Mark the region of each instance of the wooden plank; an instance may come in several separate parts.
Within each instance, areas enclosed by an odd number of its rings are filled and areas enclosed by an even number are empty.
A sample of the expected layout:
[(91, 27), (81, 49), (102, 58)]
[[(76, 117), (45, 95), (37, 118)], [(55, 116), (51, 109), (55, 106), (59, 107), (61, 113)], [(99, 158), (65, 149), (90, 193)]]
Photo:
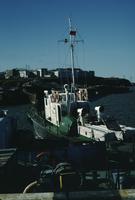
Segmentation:
[(17, 199), (22, 200), (68, 200), (66, 199), (73, 200), (84, 200), (82, 199), (89, 200), (127, 200), (135, 200), (135, 189), (129, 189), (125, 190), (117, 190), (91, 191), (82, 191), (65, 193), (52, 193), (54, 192), (46, 193), (35, 193), (17, 194), (0, 194), (0, 200), (13, 200)]

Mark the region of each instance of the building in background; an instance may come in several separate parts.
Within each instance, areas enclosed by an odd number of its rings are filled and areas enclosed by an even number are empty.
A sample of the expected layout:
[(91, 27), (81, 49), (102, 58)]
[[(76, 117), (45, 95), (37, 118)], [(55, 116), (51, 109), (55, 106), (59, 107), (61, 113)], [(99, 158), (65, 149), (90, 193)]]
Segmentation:
[[(72, 80), (72, 69), (70, 68), (58, 68), (55, 70), (53, 70), (54, 75), (60, 79), (62, 79), (70, 81)], [(86, 79), (90, 77), (94, 77), (95, 76), (95, 72), (93, 71), (85, 71), (79, 68), (75, 68), (74, 71), (74, 76), (76, 81), (78, 82), (78, 80), (83, 79), (85, 79), (86, 77)]]
[(47, 76), (48, 72), (47, 68), (40, 68), (42, 69), (38, 69), (37, 72), (38, 77), (45, 77), (46, 74)]

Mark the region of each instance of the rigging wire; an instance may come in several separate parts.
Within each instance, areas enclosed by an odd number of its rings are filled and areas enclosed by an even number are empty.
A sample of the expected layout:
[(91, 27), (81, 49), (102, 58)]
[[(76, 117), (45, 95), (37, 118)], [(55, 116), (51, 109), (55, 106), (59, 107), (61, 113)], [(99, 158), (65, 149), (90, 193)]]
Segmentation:
[(86, 59), (85, 55), (86, 57), (85, 43), (83, 39), (82, 38), (81, 34), (80, 34), (78, 30), (78, 35), (79, 39), (83, 42), (81, 43), (82, 45), (82, 55), (81, 53), (79, 54), (83, 56), (81, 56), (82, 60), (82, 67), (80, 67), (84, 70), (84, 85), (86, 88), (88, 84), (87, 81), (87, 73), (85, 73), (85, 71), (89, 71), (88, 70), (86, 66)]
[[(66, 51), (65, 56), (63, 55), (65, 50), (65, 46), (64, 49), (64, 51), (62, 47), (62, 52), (61, 50), (60, 52), (61, 48), (58, 48), (59, 62), (58, 66), (63, 66), (62, 67), (63, 68), (65, 68), (65, 69), (70, 67), (70, 65), (67, 61), (69, 60), (70, 48), (68, 45), (68, 49)], [(68, 70), (65, 70), (66, 72), (65, 76), (67, 80), (68, 85), (70, 82), (69, 75), (68, 74)], [(61, 78), (61, 74), (60, 76), (60, 84), (63, 85), (63, 79)], [(61, 59), (62, 56), (63, 59)], [(60, 68), (62, 68), (60, 67), (58, 67)]]

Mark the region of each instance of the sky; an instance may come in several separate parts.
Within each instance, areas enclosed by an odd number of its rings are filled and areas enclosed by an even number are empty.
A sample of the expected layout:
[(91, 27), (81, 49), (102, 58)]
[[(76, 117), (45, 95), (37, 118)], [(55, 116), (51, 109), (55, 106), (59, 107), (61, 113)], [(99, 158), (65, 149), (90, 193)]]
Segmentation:
[(135, 0), (0, 0), (0, 71), (13, 68), (25, 68), (34, 69), (44, 67), (50, 69), (54, 69), (58, 67), (71, 66), (70, 61), (70, 53), (68, 45), (58, 41), (63, 40), (68, 37), (69, 29), (68, 19), (71, 18), (72, 22), (72, 26), (76, 29), (78, 34), (76, 39), (80, 40), (84, 40), (84, 42), (77, 43), (75, 47), (75, 66), (83, 69), (84, 70), (94, 70), (96, 76), (109, 77), (115, 77), (126, 78), (132, 81), (135, 81)]

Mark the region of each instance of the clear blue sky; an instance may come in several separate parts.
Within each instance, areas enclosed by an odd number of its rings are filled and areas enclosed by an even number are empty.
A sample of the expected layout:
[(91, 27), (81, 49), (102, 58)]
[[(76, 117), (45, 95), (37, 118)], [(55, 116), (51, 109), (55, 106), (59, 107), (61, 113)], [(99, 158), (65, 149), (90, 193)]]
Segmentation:
[(79, 32), (79, 38), (84, 39), (84, 44), (78, 44), (76, 48), (76, 67), (78, 65), (86, 70), (94, 70), (97, 76), (101, 76), (110, 77), (110, 76), (125, 77), (135, 81), (135, 0), (0, 0), (0, 71), (1, 71), (15, 67), (24, 67), (28, 64), (32, 70), (32, 68), (47, 67), (50, 69), (64, 66), (62, 65), (68, 64), (68, 49), (64, 44), (56, 42), (60, 39), (64, 39), (68, 30), (68, 17), (72, 17), (72, 22)]

